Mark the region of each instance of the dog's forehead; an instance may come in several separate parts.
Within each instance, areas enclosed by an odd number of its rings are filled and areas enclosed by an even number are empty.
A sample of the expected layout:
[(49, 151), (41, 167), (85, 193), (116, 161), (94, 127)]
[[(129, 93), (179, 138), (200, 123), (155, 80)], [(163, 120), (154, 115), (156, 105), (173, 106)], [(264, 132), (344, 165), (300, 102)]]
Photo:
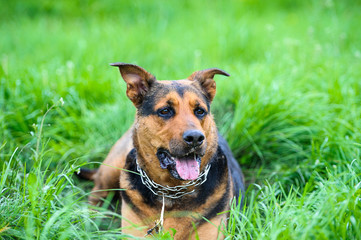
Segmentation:
[(159, 81), (157, 82), (164, 86), (161, 86), (170, 90), (169, 91), (169, 92), (174, 91), (178, 93), (180, 97), (183, 97), (185, 92), (190, 91), (188, 92), (193, 92), (197, 94), (201, 94), (201, 92), (193, 83), (195, 82), (188, 80), (184, 79), (186, 80), (167, 80)]
[(200, 88), (192, 81), (185, 79), (183, 80), (167, 80), (157, 81), (152, 87), (150, 91), (147, 95), (148, 95), (157, 99), (162, 99), (166, 97), (168, 93), (175, 92), (179, 97), (183, 98), (186, 91), (187, 92), (191, 92), (195, 94), (201, 98), (203, 98), (204, 94)]
[(209, 108), (209, 102), (206, 97), (204, 93), (193, 81), (185, 79), (180, 80), (166, 80), (156, 81), (152, 86), (150, 90), (145, 97), (143, 102), (139, 109), (139, 113), (142, 115), (146, 115), (155, 114), (155, 107), (158, 103), (162, 101), (166, 102), (168, 97), (172, 96), (172, 92), (179, 96), (179, 99), (184, 99), (186, 92), (191, 92), (193, 96), (195, 96)]

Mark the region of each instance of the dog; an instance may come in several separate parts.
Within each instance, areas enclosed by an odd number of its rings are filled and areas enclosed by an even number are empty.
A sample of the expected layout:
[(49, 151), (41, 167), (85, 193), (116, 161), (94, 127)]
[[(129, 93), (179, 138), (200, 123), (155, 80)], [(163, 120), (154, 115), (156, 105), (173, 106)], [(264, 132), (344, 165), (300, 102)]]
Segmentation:
[(223, 237), (219, 226), (225, 226), (229, 213), (231, 201), (235, 198), (239, 205), (243, 201), (244, 189), (244, 178), (240, 167), (234, 157), (226, 141), (218, 132), (212, 115), (210, 111), (210, 106), (216, 93), (216, 85), (214, 78), (215, 74), (230, 76), (225, 71), (215, 68), (197, 71), (190, 75), (187, 79), (170, 81), (166, 80), (158, 81), (153, 75), (137, 65), (122, 63), (113, 63), (112, 66), (118, 67), (127, 87), (126, 94), (136, 108), (136, 116), (134, 124), (115, 144), (98, 170), (92, 171), (81, 169), (79, 176), (93, 180), (95, 184), (89, 199), (91, 205), (100, 205), (110, 192), (120, 188), (122, 226), (124, 233), (142, 237), (146, 235), (155, 233), (163, 227), (167, 230), (172, 228), (176, 230), (174, 239), (193, 239), (197, 236), (201, 239), (218, 239)]

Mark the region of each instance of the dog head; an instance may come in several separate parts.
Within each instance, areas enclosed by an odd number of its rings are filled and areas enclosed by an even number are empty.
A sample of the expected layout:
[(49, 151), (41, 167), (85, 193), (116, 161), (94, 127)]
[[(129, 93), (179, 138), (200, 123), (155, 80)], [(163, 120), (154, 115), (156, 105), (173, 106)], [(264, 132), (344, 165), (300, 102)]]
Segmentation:
[(134, 146), (137, 150), (139, 164), (153, 180), (161, 184), (176, 185), (180, 181), (196, 179), (207, 164), (216, 151), (217, 145), (217, 130), (212, 116), (210, 112), (210, 105), (216, 93), (216, 84), (213, 79), (214, 75), (218, 74), (229, 76), (226, 72), (215, 68), (195, 72), (186, 79), (170, 81), (157, 81), (154, 76), (139, 66), (122, 63), (115, 63), (111, 66), (117, 66), (127, 86), (126, 93), (137, 109), (137, 113), (133, 135)]

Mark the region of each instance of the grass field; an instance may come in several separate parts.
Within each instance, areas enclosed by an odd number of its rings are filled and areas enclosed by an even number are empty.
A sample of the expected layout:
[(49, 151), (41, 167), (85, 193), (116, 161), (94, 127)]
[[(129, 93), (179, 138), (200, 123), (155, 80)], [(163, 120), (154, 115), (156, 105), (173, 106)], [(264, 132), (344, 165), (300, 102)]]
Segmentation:
[[(138, 64), (156, 75), (158, 79), (177, 79), (186, 77), (194, 71), (211, 67), (218, 67), (230, 73), (231, 78), (217, 77), (217, 93), (212, 109), (221, 133), (225, 136), (244, 171), (247, 182), (246, 205), (243, 209), (232, 209), (229, 223), (225, 233), (228, 239), (333, 239), (361, 239), (361, 1), (297, 0), (163, 1), (99, 1), (85, 0), (63, 1), (12, 1), (0, 0), (0, 237), (7, 239), (108, 239), (126, 238), (119, 230), (120, 216), (105, 209), (91, 210), (87, 204), (87, 197), (92, 183), (78, 181), (72, 174), (80, 167), (96, 167), (104, 158), (112, 145), (132, 123), (135, 110), (125, 94), (125, 86), (116, 68), (110, 68), (109, 63), (119, 61)], [(170, 232), (158, 238), (169, 239)]]

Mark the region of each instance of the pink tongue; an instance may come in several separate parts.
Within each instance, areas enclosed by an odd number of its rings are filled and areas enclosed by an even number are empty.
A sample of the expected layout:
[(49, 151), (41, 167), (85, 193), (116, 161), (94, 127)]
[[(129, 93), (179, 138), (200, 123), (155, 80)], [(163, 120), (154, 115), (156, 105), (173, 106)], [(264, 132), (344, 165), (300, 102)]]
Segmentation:
[(194, 159), (185, 159), (179, 160), (181, 159), (175, 159), (176, 165), (176, 169), (180, 177), (185, 180), (196, 180), (199, 175), (199, 167), (198, 162)]

